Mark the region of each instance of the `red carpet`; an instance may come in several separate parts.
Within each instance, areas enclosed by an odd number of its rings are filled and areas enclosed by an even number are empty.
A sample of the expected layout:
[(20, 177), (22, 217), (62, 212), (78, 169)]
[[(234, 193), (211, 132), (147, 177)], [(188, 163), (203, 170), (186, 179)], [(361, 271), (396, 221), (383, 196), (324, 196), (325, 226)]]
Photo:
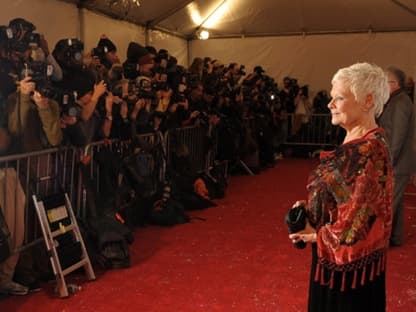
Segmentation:
[[(305, 186), (307, 175), (314, 165), (313, 161), (302, 159), (281, 160), (276, 167), (256, 176), (231, 177), (227, 198), (218, 202), (219, 206), (202, 211), (194, 212), (193, 215), (204, 217), (206, 221), (194, 220), (189, 224), (168, 228), (150, 226), (136, 230), (136, 240), (131, 247), (132, 267), (125, 270), (117, 270), (98, 273), (97, 282), (84, 283), (83, 277), (71, 277), (82, 284), (82, 290), (68, 299), (56, 299), (53, 293), (53, 284), (47, 285), (41, 292), (23, 297), (15, 297), (0, 301), (0, 312), (26, 311), (59, 312), (141, 311), (180, 312), (217, 311), (304, 312), (306, 308), (309, 275), (310, 249), (298, 250), (293, 248), (287, 237), (287, 231), (283, 221), (287, 209), (298, 199), (302, 199), (306, 196)], [(403, 312), (416, 311), (416, 267), (414, 263), (416, 258), (416, 196), (407, 196), (406, 219), (406, 241), (403, 247), (391, 249), (388, 267), (388, 312)]]

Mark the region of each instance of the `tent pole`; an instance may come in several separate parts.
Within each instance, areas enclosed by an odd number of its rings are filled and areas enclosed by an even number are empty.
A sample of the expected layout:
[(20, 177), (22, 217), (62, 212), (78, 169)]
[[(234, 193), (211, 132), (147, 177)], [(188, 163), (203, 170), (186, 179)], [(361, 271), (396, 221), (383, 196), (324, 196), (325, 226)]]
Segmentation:
[(77, 33), (77, 37), (81, 40), (79, 41), (85, 42), (85, 15), (82, 7), (78, 7), (78, 20)]
[(189, 65), (190, 67), (191, 61), (190, 57), (191, 57), (190, 53), (191, 39), (187, 39), (187, 64), (186, 64), (188, 69)]
[(150, 25), (148, 21), (145, 26), (145, 46), (149, 46), (150, 44), (150, 29), (149, 25)]

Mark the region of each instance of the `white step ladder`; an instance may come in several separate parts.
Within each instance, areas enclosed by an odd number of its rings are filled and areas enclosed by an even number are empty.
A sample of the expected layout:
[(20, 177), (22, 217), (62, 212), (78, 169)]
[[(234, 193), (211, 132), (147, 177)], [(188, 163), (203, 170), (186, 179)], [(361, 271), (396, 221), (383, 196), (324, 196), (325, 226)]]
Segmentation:
[[(52, 200), (49, 196), (43, 200), (39, 200), (34, 194), (33, 199), (40, 223), (44, 239), (50, 259), (52, 267), (57, 283), (56, 290), (61, 298), (66, 298), (74, 287), (66, 284), (65, 276), (83, 266), (88, 280), (95, 280), (95, 275), (83, 240), (74, 214), (72, 208), (71, 203), (66, 193), (52, 195)], [(72, 238), (74, 242), (74, 246), (79, 247), (80, 251), (80, 259), (66, 267), (63, 266), (59, 257), (59, 237), (67, 233), (72, 233)], [(66, 246), (63, 244), (60, 250)]]

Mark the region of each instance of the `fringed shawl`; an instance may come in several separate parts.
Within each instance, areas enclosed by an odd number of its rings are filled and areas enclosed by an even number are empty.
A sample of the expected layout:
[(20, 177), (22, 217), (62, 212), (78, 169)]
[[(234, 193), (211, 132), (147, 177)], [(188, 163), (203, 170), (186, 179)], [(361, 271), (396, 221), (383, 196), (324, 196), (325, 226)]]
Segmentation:
[[(316, 170), (310, 175), (308, 186), (309, 195), (308, 204), (308, 214), (311, 224), (317, 229), (317, 244), (318, 260), (315, 275), (315, 281), (326, 283), (332, 288), (334, 284), (334, 272), (342, 273), (341, 292), (347, 287), (355, 288), (358, 280), (363, 284), (385, 269), (386, 255), (391, 230), (392, 214), (392, 169), (382, 129), (378, 128), (369, 132), (361, 138), (339, 146), (335, 151), (321, 153), (320, 164)], [(352, 285), (345, 285), (345, 277), (347, 273), (354, 274)], [(330, 281), (323, 281), (324, 270), (330, 271)], [(371, 269), (370, 273), (366, 272), (366, 268)], [(362, 276), (357, 276), (360, 271)]]

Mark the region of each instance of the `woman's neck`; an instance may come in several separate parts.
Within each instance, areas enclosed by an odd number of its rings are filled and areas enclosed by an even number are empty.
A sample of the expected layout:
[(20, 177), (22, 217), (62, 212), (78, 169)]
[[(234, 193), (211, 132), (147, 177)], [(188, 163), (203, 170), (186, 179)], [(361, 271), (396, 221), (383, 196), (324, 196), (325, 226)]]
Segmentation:
[(343, 143), (346, 143), (353, 140), (360, 138), (368, 132), (373, 129), (377, 127), (375, 120), (370, 120), (362, 124), (351, 127), (351, 129), (346, 129), (346, 135)]

